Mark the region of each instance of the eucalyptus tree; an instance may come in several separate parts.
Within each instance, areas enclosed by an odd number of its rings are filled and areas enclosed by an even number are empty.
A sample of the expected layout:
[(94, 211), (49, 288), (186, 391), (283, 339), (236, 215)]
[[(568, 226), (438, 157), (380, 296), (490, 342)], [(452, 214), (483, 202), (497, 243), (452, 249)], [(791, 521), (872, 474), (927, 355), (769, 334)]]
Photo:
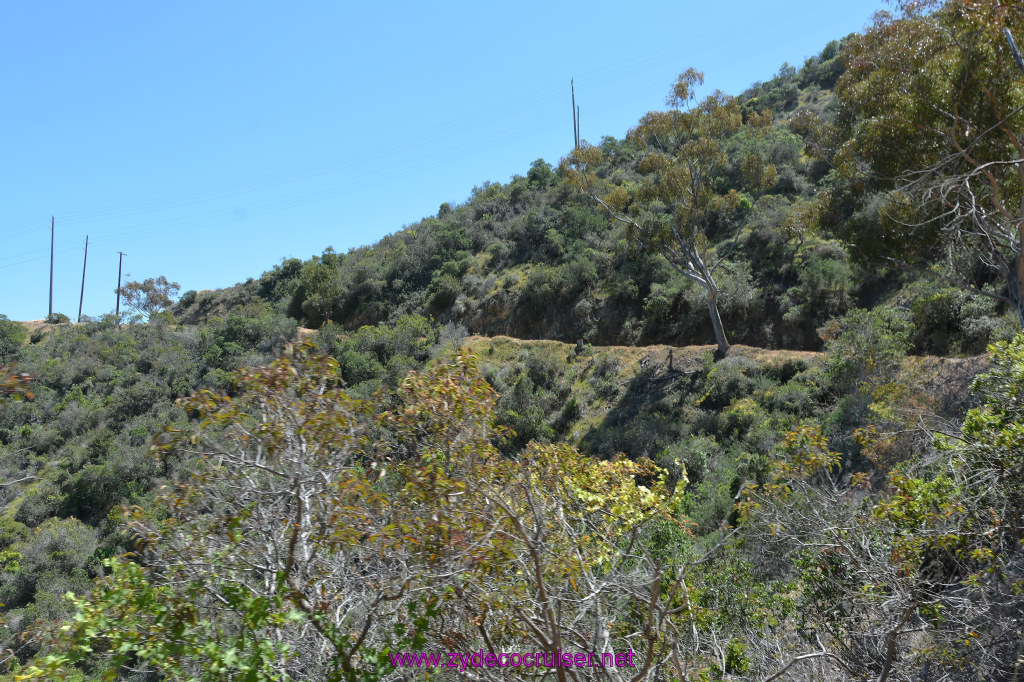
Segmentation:
[[(735, 188), (720, 193), (717, 181), (730, 162), (723, 147), (724, 138), (746, 128), (750, 133), (760, 134), (772, 124), (770, 112), (749, 114), (745, 123), (738, 99), (718, 91), (697, 102), (696, 88), (703, 84), (703, 74), (691, 68), (679, 76), (667, 100), (670, 110), (647, 113), (626, 138), (644, 153), (636, 167), (640, 181), (612, 184), (602, 181), (596, 172), (602, 161), (602, 148), (583, 143), (561, 162), (561, 169), (573, 185), (594, 199), (615, 220), (625, 224), (633, 247), (660, 253), (679, 274), (703, 288), (720, 356), (726, 355), (730, 347), (719, 310), (720, 288), (715, 276), (739, 239), (739, 224), (734, 225), (732, 237), (713, 244), (711, 231), (738, 211), (750, 199)], [(744, 188), (755, 195), (776, 183), (776, 168), (752, 152), (739, 163)]]
[(1024, 14), (1018, 6), (997, 0), (900, 2), (898, 14), (880, 13), (865, 34), (850, 38), (844, 47), (847, 69), (836, 86), (841, 107), (834, 161), (847, 191), (834, 194), (848, 207), (873, 206), (878, 210), (879, 220), (838, 220), (836, 230), (868, 259), (926, 268), (937, 262), (944, 264), (941, 276), (959, 286), (1009, 304), (1024, 325), (1024, 88), (1024, 78), (1007, 35), (1024, 34)]

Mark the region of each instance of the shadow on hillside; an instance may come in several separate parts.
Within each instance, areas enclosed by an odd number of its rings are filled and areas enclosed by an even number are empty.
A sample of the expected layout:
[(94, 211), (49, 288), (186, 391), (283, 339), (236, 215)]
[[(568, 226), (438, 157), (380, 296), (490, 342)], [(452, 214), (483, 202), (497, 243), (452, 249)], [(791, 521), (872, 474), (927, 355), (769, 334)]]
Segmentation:
[(687, 398), (702, 386), (703, 369), (685, 371), (677, 368), (670, 370), (665, 362), (656, 364), (652, 362), (622, 384), (618, 399), (598, 425), (583, 434), (579, 442), (580, 451), (603, 458), (609, 458), (621, 452), (631, 459), (645, 456), (652, 457), (685, 434), (684, 429), (689, 429), (685, 419), (679, 418)]

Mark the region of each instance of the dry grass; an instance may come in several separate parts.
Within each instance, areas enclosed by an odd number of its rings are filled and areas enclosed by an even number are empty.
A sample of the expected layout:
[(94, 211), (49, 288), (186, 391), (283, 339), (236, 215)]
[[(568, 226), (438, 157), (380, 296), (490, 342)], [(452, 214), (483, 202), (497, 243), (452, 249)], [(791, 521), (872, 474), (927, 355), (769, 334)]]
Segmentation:
[[(704, 358), (715, 349), (715, 345), (677, 346), (659, 345), (645, 346), (591, 346), (587, 352), (593, 355), (609, 353), (617, 357), (624, 368), (635, 369), (651, 365), (668, 367), (670, 352), (672, 356), (672, 370), (685, 372), (696, 371), (703, 366)], [(467, 338), (465, 344), (477, 355), (496, 355), (500, 357), (511, 356), (526, 348), (536, 349), (541, 348), (564, 357), (575, 352), (575, 345), (554, 340), (525, 340), (502, 335), (487, 337), (473, 335)], [(746, 357), (759, 364), (769, 365), (799, 359), (813, 364), (823, 356), (821, 352), (765, 349), (735, 344), (730, 351), (730, 357)]]

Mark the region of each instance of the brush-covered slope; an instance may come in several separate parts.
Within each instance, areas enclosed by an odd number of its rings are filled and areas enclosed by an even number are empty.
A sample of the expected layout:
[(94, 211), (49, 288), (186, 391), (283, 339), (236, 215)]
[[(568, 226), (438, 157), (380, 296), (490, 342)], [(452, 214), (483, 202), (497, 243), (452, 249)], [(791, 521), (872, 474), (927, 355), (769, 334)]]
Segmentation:
[[(619, 345), (704, 344), (713, 338), (703, 290), (674, 271), (659, 253), (635, 248), (622, 224), (614, 222), (592, 199), (573, 190), (550, 164), (541, 159), (507, 183), (484, 183), (460, 206), (442, 205), (437, 213), (370, 245), (339, 253), (330, 248), (308, 260), (289, 259), (257, 278), (223, 291), (185, 292), (174, 311), (186, 323), (224, 315), (237, 305), (260, 299), (309, 328), (331, 325), (351, 331), (365, 325), (392, 324), (406, 314), (463, 327), (468, 333)], [(721, 141), (729, 161), (714, 181), (717, 193), (740, 188), (741, 165), (751, 154), (776, 167), (776, 182), (758, 197), (741, 194), (739, 209), (720, 217), (708, 234), (721, 252), (731, 248), (730, 258), (716, 276), (721, 289), (720, 310), (730, 341), (759, 347), (820, 350), (819, 328), (853, 308), (882, 304), (904, 308), (914, 327), (914, 347), (918, 353), (980, 353), (989, 341), (1009, 336), (1014, 325), (998, 302), (953, 288), (915, 272), (887, 269), (881, 261), (859, 260), (834, 237), (816, 199), (839, 182), (827, 160), (809, 153), (808, 115), (825, 122), (836, 116), (836, 99), (831, 89), (842, 70), (838, 41), (798, 69), (785, 65), (775, 77), (739, 96), (743, 113), (771, 110), (774, 122), (766, 135), (753, 135), (744, 126)], [(606, 137), (600, 142), (603, 162), (596, 175), (625, 188), (641, 179), (636, 166), (644, 154), (630, 142)], [(878, 215), (861, 213), (856, 220), (877, 221)]]

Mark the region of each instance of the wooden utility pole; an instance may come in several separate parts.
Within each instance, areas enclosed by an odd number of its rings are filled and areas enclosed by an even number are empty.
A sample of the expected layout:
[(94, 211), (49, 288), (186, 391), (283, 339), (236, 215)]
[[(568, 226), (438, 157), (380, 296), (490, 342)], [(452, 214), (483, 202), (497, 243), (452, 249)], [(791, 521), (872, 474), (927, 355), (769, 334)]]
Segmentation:
[(86, 269), (88, 246), (88, 236), (87, 234), (85, 244), (85, 254), (83, 260), (83, 271), (80, 298), (80, 302), (77, 321), (79, 323), (81, 322), (83, 301), (84, 297), (84, 289)]
[(579, 130), (578, 123), (579, 117), (577, 104), (575, 104), (574, 87), (574, 79), (571, 79), (572, 110), (574, 130), (574, 149), (579, 149)]
[(117, 288), (116, 292), (117, 294), (117, 301), (116, 306), (115, 313), (119, 320), (120, 289), (121, 283), (122, 260), (125, 253), (119, 251), (119, 268)]
[(54, 217), (51, 215), (51, 248), (49, 294), (49, 306), (47, 320), (48, 322), (52, 321), (53, 315), (53, 281), (54, 259)]

